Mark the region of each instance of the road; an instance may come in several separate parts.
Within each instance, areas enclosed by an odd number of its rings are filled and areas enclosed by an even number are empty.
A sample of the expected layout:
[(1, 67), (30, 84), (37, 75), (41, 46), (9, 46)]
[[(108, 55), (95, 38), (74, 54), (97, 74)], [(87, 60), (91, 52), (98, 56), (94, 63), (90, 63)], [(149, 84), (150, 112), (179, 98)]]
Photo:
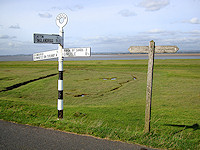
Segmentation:
[(86, 136), (68, 133), (63, 132), (50, 129), (46, 129), (38, 127), (34, 127), (26, 125), (17, 124), (0, 120), (0, 149), (3, 150), (47, 150), (45, 149), (52, 150), (58, 150), (56, 149), (63, 150), (152, 150), (154, 149), (147, 148), (139, 145), (131, 144), (115, 141), (111, 141), (104, 139), (95, 138), (91, 136)]

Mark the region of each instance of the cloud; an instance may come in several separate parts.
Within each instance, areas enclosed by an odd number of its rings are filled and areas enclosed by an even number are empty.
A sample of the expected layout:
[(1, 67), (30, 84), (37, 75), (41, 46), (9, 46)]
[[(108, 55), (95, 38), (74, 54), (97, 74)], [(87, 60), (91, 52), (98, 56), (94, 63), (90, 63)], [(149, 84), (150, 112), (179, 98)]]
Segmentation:
[(152, 29), (151, 30), (144, 32), (140, 32), (143, 34), (147, 34), (152, 35), (155, 34), (153, 35), (157, 34), (165, 36), (178, 34), (180, 32), (176, 31), (170, 31), (159, 29)]
[(20, 29), (20, 27), (17, 23), (16, 25), (12, 25), (8, 28), (15, 29)]
[(42, 18), (51, 18), (53, 16), (49, 13), (47, 12), (45, 13), (39, 13), (38, 15)]
[(62, 10), (64, 9), (58, 6), (53, 6), (55, 7), (51, 7), (49, 10), (49, 11), (56, 10)]
[[(91, 46), (94, 51), (105, 52), (109, 52), (107, 51), (114, 52), (128, 52), (128, 48), (132, 45), (143, 45), (147, 44), (148, 46), (148, 42), (153, 39), (156, 40), (157, 40), (156, 38), (152, 38), (152, 36), (150, 35), (145, 36), (141, 35), (129, 36), (130, 35), (118, 36), (110, 36), (104, 35), (106, 36), (97, 36), (93, 37), (83, 38), (79, 40), (77, 40), (77, 44), (81, 43), (85, 43), (90, 46)], [(74, 45), (76, 44), (75, 42)]]
[(97, 37), (83, 38), (84, 41), (87, 41), (94, 44), (115, 44), (113, 43), (117, 44), (115, 43), (120, 43), (124, 41), (125, 41), (126, 38), (117, 37), (116, 35), (116, 37), (110, 36), (95, 36)]
[(156, 35), (157, 34), (163, 36), (173, 36), (175, 35), (184, 36), (188, 35), (193, 36), (200, 36), (200, 30), (184, 31), (186, 32), (178, 31), (173, 31), (158, 29), (154, 29), (144, 32), (140, 32), (140, 34), (152, 35)]
[(183, 32), (183, 34), (189, 34), (193, 36), (200, 36), (200, 30), (194, 30), (187, 32)]
[(0, 35), (0, 39), (12, 39), (17, 37), (15, 36), (4, 35)]
[(84, 8), (82, 5), (76, 5), (72, 7), (72, 10), (75, 11), (80, 10)]
[[(199, 49), (200, 43), (199, 38), (191, 37), (181, 37), (174, 39), (175, 38), (170, 38), (163, 40), (164, 42), (169, 43), (171, 44), (169, 45), (174, 45), (172, 44), (179, 46), (177, 47), (181, 46), (183, 46), (188, 50), (192, 50), (190, 49), (194, 50), (196, 49), (197, 50)], [(187, 49), (188, 47), (189, 49)]]
[(69, 7), (67, 7), (65, 8), (71, 11), (78, 11), (84, 8), (82, 5), (77, 5), (79, 4)]
[(167, 6), (168, 4), (169, 6), (169, 0), (143, 0), (139, 5), (139, 6), (144, 7), (146, 11), (157, 11)]
[(13, 47), (17, 46), (12, 42), (10, 42), (9, 41), (8, 46), (13, 48)]
[(200, 30), (194, 30), (188, 33), (192, 34), (196, 34), (200, 35)]
[(159, 34), (167, 32), (166, 31), (159, 29), (153, 29), (148, 31), (145, 33), (154, 34)]
[(190, 23), (195, 24), (200, 24), (200, 20), (197, 18), (192, 18), (190, 21)]
[(59, 11), (64, 10), (77, 11), (83, 9), (84, 7), (82, 5), (78, 4), (76, 5), (68, 7), (70, 6), (65, 7), (67, 6), (63, 7), (64, 6), (61, 7), (57, 6), (51, 7), (50, 11), (53, 10), (61, 10)]
[(196, 17), (193, 18), (189, 20), (181, 21), (184, 23), (196, 24), (200, 24), (200, 20)]
[(138, 15), (136, 13), (127, 9), (122, 9), (124, 10), (119, 11), (119, 14), (124, 17), (129, 17)]

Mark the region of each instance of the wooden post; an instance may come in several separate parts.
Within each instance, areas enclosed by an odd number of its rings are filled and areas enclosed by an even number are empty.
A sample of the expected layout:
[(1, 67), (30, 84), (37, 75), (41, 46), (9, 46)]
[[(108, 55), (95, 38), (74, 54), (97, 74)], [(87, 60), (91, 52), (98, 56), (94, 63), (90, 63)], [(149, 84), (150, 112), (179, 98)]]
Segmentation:
[(146, 97), (146, 102), (145, 119), (145, 125), (144, 130), (146, 133), (150, 132), (151, 113), (151, 107), (152, 93), (153, 75), (154, 57), (154, 53), (175, 53), (180, 49), (176, 46), (155, 46), (155, 42), (152, 40), (149, 45), (150, 46), (130, 46), (130, 48), (128, 50), (132, 53), (148, 53), (149, 57), (148, 66), (147, 80)]
[(153, 77), (153, 73), (154, 59), (155, 47), (155, 43), (152, 39), (152, 41), (150, 41), (149, 48), (149, 52), (148, 57), (149, 55), (148, 67), (147, 80), (146, 97), (146, 102), (145, 119), (145, 123), (144, 132), (150, 132), (150, 128), (151, 116), (151, 109), (152, 93)]

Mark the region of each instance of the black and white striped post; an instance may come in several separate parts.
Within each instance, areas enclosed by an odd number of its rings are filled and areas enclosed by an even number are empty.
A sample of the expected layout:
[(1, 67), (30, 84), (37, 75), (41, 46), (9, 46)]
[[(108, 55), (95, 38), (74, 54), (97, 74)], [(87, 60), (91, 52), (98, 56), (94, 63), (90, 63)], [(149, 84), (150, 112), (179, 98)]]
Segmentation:
[(59, 35), (62, 37), (62, 41), (60, 43), (58, 47), (58, 69), (59, 73), (58, 86), (58, 102), (57, 106), (58, 112), (58, 119), (62, 119), (63, 117), (63, 57), (64, 59), (63, 55), (62, 50), (64, 46), (64, 33), (63, 28), (67, 23), (68, 19), (66, 14), (62, 13), (63, 14), (59, 14), (56, 19), (56, 24), (60, 27), (59, 31)]
[(63, 27), (67, 24), (68, 20), (68, 18), (66, 14), (62, 13), (56, 17), (56, 23), (59, 28), (59, 34), (44, 34), (34, 33), (33, 37), (34, 41), (34, 43), (51, 44), (59, 44), (57, 50), (53, 50), (44, 52), (41, 52), (33, 54), (33, 60), (36, 61), (48, 59), (58, 58), (58, 69), (59, 73), (58, 86), (58, 101), (57, 105), (58, 113), (58, 119), (62, 119), (63, 117), (63, 63), (64, 57), (86, 57), (91, 56), (91, 49), (90, 47), (80, 48), (68, 48), (64, 49), (64, 32)]

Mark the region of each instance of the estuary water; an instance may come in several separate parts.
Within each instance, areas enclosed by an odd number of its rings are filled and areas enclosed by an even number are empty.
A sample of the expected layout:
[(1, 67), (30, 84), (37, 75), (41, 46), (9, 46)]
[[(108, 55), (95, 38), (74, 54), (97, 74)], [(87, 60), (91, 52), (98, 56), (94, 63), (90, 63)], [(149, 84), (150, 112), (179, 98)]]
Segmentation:
[[(69, 60), (70, 61), (88, 60), (131, 60), (144, 59), (148, 59), (148, 55), (146, 54), (106, 54), (108, 55), (104, 54), (106, 55), (93, 55), (89, 57), (76, 57), (64, 58), (65, 61)], [(157, 54), (155, 55), (155, 59), (200, 59), (200, 53), (196, 53), (198, 54)], [(15, 55), (11, 56), (9, 55), (7, 56), (0, 56), (0, 61), (33, 61), (32, 55)], [(57, 59), (50, 59), (48, 60), (44, 60), (47, 61), (57, 61)]]

